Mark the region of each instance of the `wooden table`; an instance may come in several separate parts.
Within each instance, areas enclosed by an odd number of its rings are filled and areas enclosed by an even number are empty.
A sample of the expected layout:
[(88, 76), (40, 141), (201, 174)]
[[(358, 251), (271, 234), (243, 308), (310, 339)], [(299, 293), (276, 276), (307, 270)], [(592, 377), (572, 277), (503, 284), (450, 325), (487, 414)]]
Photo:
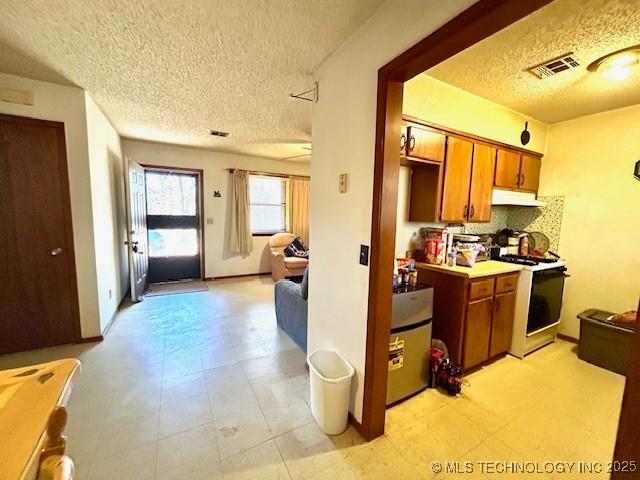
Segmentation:
[(66, 425), (67, 413), (65, 407), (71, 391), (74, 378), (80, 371), (80, 362), (75, 359), (66, 359), (22, 368), (0, 371), (0, 459), (0, 480), (73, 479), (73, 463), (65, 454), (66, 439), (62, 433)]

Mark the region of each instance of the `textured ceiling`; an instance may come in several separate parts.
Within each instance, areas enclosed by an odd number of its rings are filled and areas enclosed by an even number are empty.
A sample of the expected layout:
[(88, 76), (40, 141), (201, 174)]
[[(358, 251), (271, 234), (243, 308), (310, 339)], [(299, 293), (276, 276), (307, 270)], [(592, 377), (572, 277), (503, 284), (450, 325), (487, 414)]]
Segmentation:
[[(300, 92), (312, 88), (312, 72), (370, 16), (384, 0), (55, 0), (2, 0), (0, 19), (0, 71), (51, 82), (77, 85), (89, 91), (119, 132), (125, 137), (196, 146), (276, 158), (287, 158), (307, 154), (310, 137), (311, 102), (288, 99), (289, 92)], [(228, 131), (232, 134), (225, 140), (208, 136), (210, 129)]]
[[(591, 62), (608, 53), (640, 43), (640, 0), (557, 0), (540, 10), (429, 70), (429, 75), (547, 123), (553, 123), (581, 116), (640, 103), (640, 67), (635, 67), (633, 74), (624, 81), (616, 82), (586, 70)], [(581, 67), (541, 80), (524, 70), (573, 50), (580, 61)]]

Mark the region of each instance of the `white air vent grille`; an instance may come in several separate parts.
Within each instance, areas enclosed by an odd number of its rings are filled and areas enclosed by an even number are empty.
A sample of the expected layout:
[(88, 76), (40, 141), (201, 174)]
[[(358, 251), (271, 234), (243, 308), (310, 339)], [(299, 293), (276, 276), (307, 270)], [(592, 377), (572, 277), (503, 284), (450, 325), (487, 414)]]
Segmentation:
[(573, 52), (570, 52), (563, 55), (547, 61), (539, 65), (530, 68), (527, 70), (537, 77), (541, 79), (547, 78), (567, 70), (578, 67), (580, 64)]

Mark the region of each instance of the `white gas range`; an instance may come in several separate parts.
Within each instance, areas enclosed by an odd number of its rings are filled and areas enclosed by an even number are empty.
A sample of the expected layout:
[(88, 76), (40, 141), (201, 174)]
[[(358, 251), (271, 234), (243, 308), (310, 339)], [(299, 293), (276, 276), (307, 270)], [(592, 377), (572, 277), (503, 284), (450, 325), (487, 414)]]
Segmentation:
[(529, 353), (556, 340), (562, 304), (562, 299), (566, 274), (566, 263), (561, 260), (551, 260), (537, 261), (529, 257), (520, 257), (513, 256), (501, 260), (524, 265), (519, 278), (516, 297), (514, 324), (511, 347), (509, 351), (512, 355), (522, 358)]

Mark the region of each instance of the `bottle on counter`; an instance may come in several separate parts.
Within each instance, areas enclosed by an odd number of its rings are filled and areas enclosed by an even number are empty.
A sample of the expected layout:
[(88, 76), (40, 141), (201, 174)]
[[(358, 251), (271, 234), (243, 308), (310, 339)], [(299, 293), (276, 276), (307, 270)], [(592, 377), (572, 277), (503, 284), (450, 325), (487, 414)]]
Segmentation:
[(448, 254), (447, 263), (448, 267), (455, 267), (457, 263), (457, 253), (456, 248), (452, 247)]

